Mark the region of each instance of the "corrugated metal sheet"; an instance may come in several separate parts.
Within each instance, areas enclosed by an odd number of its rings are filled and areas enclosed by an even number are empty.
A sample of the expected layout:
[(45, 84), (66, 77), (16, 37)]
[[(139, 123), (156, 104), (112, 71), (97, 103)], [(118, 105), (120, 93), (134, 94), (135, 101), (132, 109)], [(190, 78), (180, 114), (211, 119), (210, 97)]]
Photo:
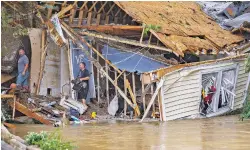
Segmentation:
[(107, 45), (103, 45), (105, 46), (100, 50), (102, 51), (102, 55), (107, 59), (111, 61), (114, 65), (118, 67), (119, 69), (124, 70), (131, 72), (136, 72), (141, 73), (150, 71), (165, 67), (167, 67), (168, 66), (164, 64), (151, 59), (150, 58), (145, 56), (138, 53), (129, 52), (125, 52), (115, 48), (111, 47)]

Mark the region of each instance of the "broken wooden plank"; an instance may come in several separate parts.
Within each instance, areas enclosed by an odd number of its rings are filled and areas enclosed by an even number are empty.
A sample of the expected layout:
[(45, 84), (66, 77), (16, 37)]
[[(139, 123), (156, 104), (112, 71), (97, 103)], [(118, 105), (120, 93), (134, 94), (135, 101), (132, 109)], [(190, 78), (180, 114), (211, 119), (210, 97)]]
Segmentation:
[(58, 18), (62, 17), (66, 12), (70, 11), (73, 7), (73, 5), (70, 5), (68, 6), (60, 11), (60, 12), (57, 13)]
[(15, 117), (15, 112), (16, 108), (15, 110), (16, 104), (15, 106), (16, 98), (17, 98), (15, 94), (13, 100), (14, 98), (14, 103), (13, 110), (12, 117), (13, 121)]
[(8, 122), (3, 122), (4, 126), (7, 126), (5, 127), (12, 129), (17, 127), (13, 124), (7, 123)]
[(141, 120), (139, 121), (142, 122), (144, 120), (148, 113), (155, 99), (158, 94), (159, 91), (163, 85), (164, 81), (165, 80), (161, 79), (158, 85), (157, 86), (157, 87), (148, 105), (146, 111), (145, 111), (143, 116)]
[(8, 98), (14, 98), (14, 95), (12, 94), (1, 94), (1, 99)]
[[(16, 108), (15, 106), (16, 110), (17, 110), (29, 117), (30, 117), (44, 124), (48, 125), (52, 124), (51, 123), (49, 120), (45, 119), (40, 115), (34, 112), (33, 112), (27, 108), (27, 107), (16, 101), (15, 104)], [(8, 104), (12, 107), (14, 107), (14, 101), (8, 101)]]
[(42, 45), (41, 43), (42, 49), (42, 51), (40, 65), (40, 69), (39, 76), (36, 88), (36, 90), (35, 90), (37, 95), (39, 94), (40, 90), (41, 81), (43, 77), (43, 74), (45, 66), (45, 62), (46, 58), (47, 47), (45, 47), (46, 37), (46, 30), (43, 30), (42, 33), (42, 39), (41, 37), (42, 43), (41, 41)]
[(141, 43), (138, 41), (127, 39), (119, 37), (116, 36), (116, 37), (105, 34), (101, 34), (88, 32), (80, 32), (81, 35), (85, 35), (94, 37), (107, 40), (118, 42), (131, 45), (143, 47), (155, 49), (171, 52), (173, 52), (172, 50), (164, 47), (153, 45)]

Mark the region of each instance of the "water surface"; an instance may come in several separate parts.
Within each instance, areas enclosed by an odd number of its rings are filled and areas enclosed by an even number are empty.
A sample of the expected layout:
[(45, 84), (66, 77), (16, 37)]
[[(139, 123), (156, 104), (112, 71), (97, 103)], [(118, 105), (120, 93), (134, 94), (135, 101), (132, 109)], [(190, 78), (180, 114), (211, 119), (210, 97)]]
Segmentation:
[[(134, 149), (143, 150), (163, 150), (167, 149), (174, 150), (201, 150), (205, 149), (218, 150), (222, 149), (229, 150), (250, 150), (250, 120), (243, 121), (239, 121), (238, 116), (228, 116), (224, 117), (219, 117), (207, 119), (187, 120), (179, 120), (166, 122), (142, 123), (120, 122), (112, 121), (108, 123), (97, 123), (80, 125), (68, 126), (62, 129), (62, 133), (64, 138), (71, 141), (75, 141), (75, 143), (78, 147), (78, 149), (92, 150), (136, 150)], [(53, 127), (42, 125), (16, 125), (15, 134), (22, 137), (30, 131), (34, 131), (38, 132), (43, 130), (48, 131), (52, 131), (56, 129)]]

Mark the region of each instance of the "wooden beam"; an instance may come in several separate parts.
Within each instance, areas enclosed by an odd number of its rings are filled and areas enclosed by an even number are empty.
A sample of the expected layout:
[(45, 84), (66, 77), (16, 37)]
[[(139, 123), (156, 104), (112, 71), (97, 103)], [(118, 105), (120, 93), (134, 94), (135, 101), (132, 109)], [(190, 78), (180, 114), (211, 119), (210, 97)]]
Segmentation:
[(68, 5), (70, 6), (65, 7), (67, 8), (61, 9), (61, 11), (57, 13), (57, 15), (59, 18), (65, 14), (66, 12), (70, 11), (73, 7), (73, 5)]
[(132, 73), (132, 80), (133, 88), (133, 92), (136, 100), (136, 88), (135, 79), (135, 75), (133, 71)]
[(1, 94), (1, 99), (3, 99), (12, 98), (10, 99), (14, 98), (14, 95), (10, 94)]
[(160, 121), (163, 121), (163, 116), (162, 107), (162, 103), (161, 90), (159, 90), (158, 97), (158, 103), (160, 116)]
[[(50, 18), (52, 14), (53, 8), (49, 8), (48, 11), (47, 18), (49, 19)], [(53, 7), (55, 2), (48, 2), (49, 5)]]
[[(97, 69), (97, 94), (98, 104), (100, 104), (100, 72), (98, 68)], [(97, 55), (97, 62), (99, 62), (99, 55)], [(97, 43), (97, 50), (99, 50), (99, 46)]]
[(49, 120), (45, 119), (41, 116), (38, 114), (34, 112), (33, 112), (27, 108), (27, 107), (16, 101), (14, 105), (14, 101), (8, 101), (8, 104), (12, 107), (14, 107), (15, 104), (16, 107), (14, 108), (27, 116), (36, 120), (44, 124), (48, 125), (52, 124), (51, 123)]
[(109, 14), (112, 10), (116, 4), (114, 3), (110, 8), (106, 14), (106, 15), (110, 15)]
[[(126, 82), (126, 86), (130, 94), (132, 100), (135, 105), (136, 103), (135, 109), (136, 114), (139, 116), (140, 115), (140, 111), (136, 111), (137, 110), (139, 110), (136, 100), (135, 96), (132, 90), (129, 82), (127, 78)], [(138, 114), (138, 112), (139, 112), (139, 113)]]
[(85, 25), (83, 26), (69, 26), (72, 28), (78, 28), (92, 30), (100, 32), (109, 31), (115, 30), (116, 29), (123, 30), (138, 31), (138, 32), (142, 31), (143, 28), (141, 26), (137, 26), (123, 25), (107, 25), (91, 26)]
[(150, 108), (152, 105), (155, 99), (158, 94), (159, 91), (163, 85), (164, 81), (163, 79), (161, 80), (160, 80), (159, 84), (158, 84), (156, 89), (147, 107), (146, 111), (145, 111), (143, 116), (141, 120), (139, 121), (142, 122), (144, 120), (148, 113), (150, 109)]
[(101, 17), (101, 14), (97, 14), (96, 25), (99, 26)]
[(107, 1), (105, 1), (105, 2), (98, 11), (97, 13), (100, 14), (98, 13), (102, 13), (100, 12), (104, 9), (105, 5), (109, 2)]
[(145, 91), (144, 82), (144, 78), (141, 74), (141, 83), (142, 87), (141, 91), (142, 89), (141, 98), (143, 103), (144, 113), (146, 109), (145, 97), (145, 93), (144, 95)]
[(88, 12), (91, 12), (93, 8), (94, 8), (98, 1), (95, 1), (91, 7), (89, 8)]
[(119, 10), (116, 12), (115, 17), (117, 17), (121, 10), (119, 7)]
[(15, 117), (15, 113), (16, 107), (15, 109), (16, 105), (15, 106), (16, 102), (16, 98), (17, 98), (15, 94), (13, 99), (14, 101), (13, 111), (12, 115), (12, 119), (13, 121)]
[(105, 24), (109, 24), (109, 15), (106, 15), (105, 18)]
[[(110, 100), (109, 99), (109, 81), (107, 76), (106, 78), (106, 96), (108, 104), (109, 104)], [(107, 62), (105, 60), (105, 70), (107, 74), (109, 74), (109, 70)]]
[(46, 40), (46, 30), (43, 30), (42, 33), (41, 41), (42, 51), (41, 58), (40, 67), (41, 65), (40, 69), (39, 76), (36, 88), (36, 94), (38, 95), (40, 91), (40, 87), (42, 78), (43, 78), (43, 74), (45, 66), (46, 55), (47, 51), (47, 47), (45, 47), (46, 45), (45, 46), (46, 42), (45, 44)]
[(77, 6), (77, 2), (76, 0), (73, 4), (73, 9), (70, 10), (70, 13), (71, 15), (69, 19), (69, 24), (72, 24), (76, 13)]
[[(117, 71), (115, 69), (115, 83), (118, 87), (117, 82)], [(117, 96), (117, 88), (115, 86), (115, 93)]]
[(88, 14), (87, 25), (90, 26), (91, 24), (92, 16), (92, 12), (88, 12)]
[[(126, 96), (127, 96), (127, 92), (126, 81), (127, 81), (126, 74), (126, 70), (123, 75), (124, 79), (123, 77), (124, 81), (124, 91)], [(124, 101), (124, 114), (126, 117), (127, 109), (127, 103), (128, 102)]]
[(81, 7), (80, 6), (80, 10), (84, 10), (82, 9), (87, 5), (88, 1), (85, 1)]
[(143, 29), (141, 35), (140, 42), (141, 44), (143, 39), (145, 27), (143, 25)]
[(168, 49), (164, 47), (148, 44), (141, 43), (137, 41), (123, 38), (110, 36), (105, 34), (100, 34), (88, 32), (80, 32), (81, 35), (86, 35), (102, 39), (118, 42), (122, 43), (136, 46), (145, 47), (153, 49), (164, 50), (162, 51), (174, 52), (170, 49)]

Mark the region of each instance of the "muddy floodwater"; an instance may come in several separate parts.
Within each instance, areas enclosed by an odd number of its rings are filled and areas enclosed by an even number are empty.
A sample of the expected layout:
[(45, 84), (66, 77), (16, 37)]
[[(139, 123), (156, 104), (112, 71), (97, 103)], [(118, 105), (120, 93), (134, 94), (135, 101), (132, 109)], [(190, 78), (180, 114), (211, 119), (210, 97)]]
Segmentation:
[[(190, 150), (201, 150), (205, 149), (217, 150), (221, 149), (230, 150), (234, 149), (237, 150), (250, 150), (250, 120), (239, 121), (238, 116), (228, 116), (224, 117), (219, 117), (208, 119), (184, 120), (171, 121), (162, 123), (158, 122), (150, 123), (137, 123), (112, 121), (108, 123), (96, 123), (80, 125), (68, 126), (61, 130), (64, 138), (70, 141), (74, 141), (78, 148), (76, 149), (95, 150), (136, 150), (134, 149), (143, 150), (166, 150), (164, 149), (177, 150), (181, 149)], [(38, 132), (43, 130), (46, 131), (54, 131), (55, 127), (40, 125), (18, 125), (14, 132), (17, 135), (23, 137), (29, 132), (32, 131)]]

